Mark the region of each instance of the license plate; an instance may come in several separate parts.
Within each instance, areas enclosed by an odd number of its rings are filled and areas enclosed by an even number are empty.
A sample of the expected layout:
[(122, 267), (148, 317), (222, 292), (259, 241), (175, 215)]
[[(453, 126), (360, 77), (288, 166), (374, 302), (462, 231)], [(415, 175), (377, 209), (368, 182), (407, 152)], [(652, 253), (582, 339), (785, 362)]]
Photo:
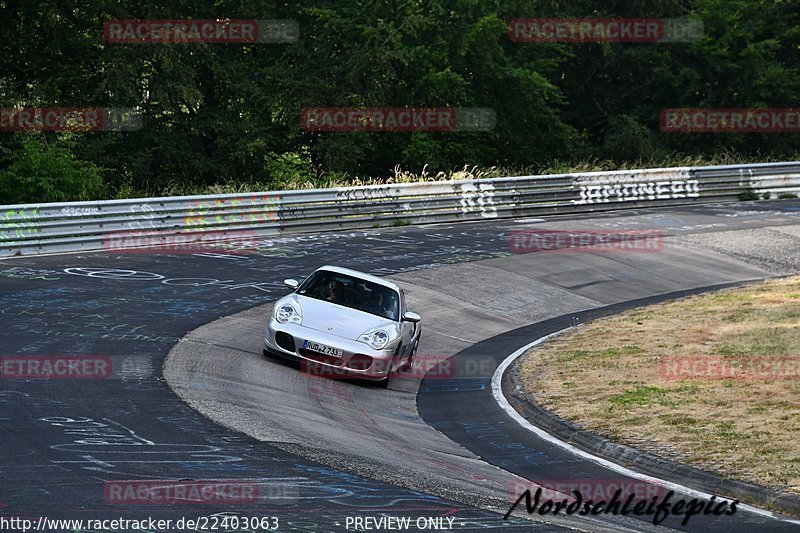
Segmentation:
[(318, 352), (323, 354), (337, 357), (341, 357), (343, 355), (343, 351), (332, 347), (317, 343), (312, 341), (304, 340), (303, 348)]

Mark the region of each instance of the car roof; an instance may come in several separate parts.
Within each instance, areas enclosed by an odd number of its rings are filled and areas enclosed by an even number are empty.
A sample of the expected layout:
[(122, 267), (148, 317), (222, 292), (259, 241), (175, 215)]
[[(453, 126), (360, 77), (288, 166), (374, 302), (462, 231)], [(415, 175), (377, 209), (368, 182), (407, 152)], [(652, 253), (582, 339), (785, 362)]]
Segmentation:
[(388, 287), (396, 291), (400, 291), (399, 287), (395, 284), (382, 278), (358, 271), (342, 267), (338, 267), (333, 265), (325, 265), (316, 270), (323, 270), (347, 275), (358, 278)]

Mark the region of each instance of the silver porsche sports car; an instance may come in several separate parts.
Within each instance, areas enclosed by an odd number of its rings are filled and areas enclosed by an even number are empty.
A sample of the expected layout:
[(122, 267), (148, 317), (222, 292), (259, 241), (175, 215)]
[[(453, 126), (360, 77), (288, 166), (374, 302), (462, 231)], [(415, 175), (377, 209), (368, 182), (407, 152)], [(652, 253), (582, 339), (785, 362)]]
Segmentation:
[(419, 343), (421, 331), (421, 316), (406, 310), (405, 294), (398, 286), (383, 279), (353, 270), (325, 265), (301, 282), (289, 278), (283, 283), (294, 292), (276, 302), (269, 320), (264, 345), (264, 355), (272, 354), (301, 361), (304, 367), (314, 369), (323, 374), (351, 377), (375, 381), (385, 387), (393, 371), (410, 368)]

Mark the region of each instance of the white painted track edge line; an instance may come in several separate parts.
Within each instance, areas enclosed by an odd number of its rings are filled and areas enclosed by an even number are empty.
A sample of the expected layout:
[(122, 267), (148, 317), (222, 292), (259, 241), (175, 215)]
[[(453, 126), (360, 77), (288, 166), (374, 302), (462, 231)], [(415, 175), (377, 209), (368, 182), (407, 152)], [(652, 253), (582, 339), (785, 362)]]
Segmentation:
[[(575, 327), (571, 326), (540, 338), (522, 347), (510, 355), (498, 366), (492, 377), (492, 395), (500, 407), (513, 419), (523, 427), (549, 443), (557, 446), (572, 454), (595, 463), (603, 467), (625, 476), (663, 486), (670, 490), (687, 494), (695, 498), (709, 499), (712, 495), (689, 487), (634, 471), (611, 461), (587, 452), (557, 438), (546, 431), (534, 425), (517, 412), (510, 404), (502, 391), (502, 378), (507, 368), (519, 357), (532, 348), (555, 336), (563, 333)], [(773, 512), (746, 504), (738, 504), (737, 509), (781, 521), (800, 525), (800, 520), (785, 518), (777, 515)]]

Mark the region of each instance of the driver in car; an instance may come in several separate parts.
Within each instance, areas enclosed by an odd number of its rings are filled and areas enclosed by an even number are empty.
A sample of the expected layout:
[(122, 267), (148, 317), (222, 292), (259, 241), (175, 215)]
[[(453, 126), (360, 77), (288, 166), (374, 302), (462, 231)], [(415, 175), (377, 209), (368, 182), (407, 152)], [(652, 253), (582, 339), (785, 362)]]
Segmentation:
[(376, 291), (372, 296), (369, 305), (368, 304), (369, 311), (384, 317), (388, 317), (392, 315), (393, 298), (389, 297), (382, 291)]
[(342, 305), (348, 305), (344, 290), (344, 286), (342, 282), (334, 280), (328, 286), (328, 294), (326, 300), (330, 302)]

